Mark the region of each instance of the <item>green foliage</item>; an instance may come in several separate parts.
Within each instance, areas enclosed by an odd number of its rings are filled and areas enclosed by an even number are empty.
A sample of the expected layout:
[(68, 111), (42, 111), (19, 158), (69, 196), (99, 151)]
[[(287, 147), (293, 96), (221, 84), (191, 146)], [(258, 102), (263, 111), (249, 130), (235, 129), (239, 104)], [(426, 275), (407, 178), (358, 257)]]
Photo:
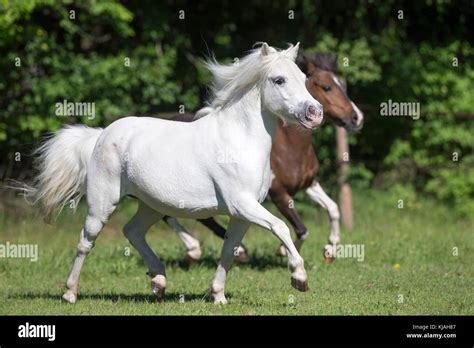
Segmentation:
[[(384, 162), (391, 165), (397, 165), (404, 160), (410, 160), (412, 166), (417, 172), (415, 183), (420, 190), (424, 190), (453, 205), (463, 216), (473, 212), (474, 186), (471, 181), (474, 176), (474, 124), (461, 118), (462, 114), (474, 111), (474, 99), (471, 92), (474, 88), (474, 68), (467, 63), (474, 58), (474, 49), (467, 43), (455, 42), (446, 47), (432, 47), (426, 44), (422, 45), (417, 53), (412, 54), (421, 62), (418, 74), (420, 82), (413, 86), (413, 94), (421, 104), (421, 116), (419, 120), (410, 122), (411, 126), (407, 134), (398, 138), (393, 144), (390, 152)], [(453, 59), (459, 59), (459, 66), (453, 65)]]
[(345, 77), (352, 85), (366, 85), (371, 82), (379, 81), (381, 77), (381, 68), (375, 60), (374, 55), (366, 39), (362, 38), (349, 41), (346, 40), (342, 41), (338, 40), (330, 34), (325, 34), (317, 41), (315, 46), (305, 49), (309, 52), (324, 52), (337, 54), (338, 58), (338, 65), (341, 75)]
[[(183, 86), (174, 78), (177, 58), (177, 49), (171, 45), (158, 46), (152, 41), (137, 42), (137, 34), (132, 25), (133, 13), (117, 1), (90, 1), (77, 2), (67, 1), (3, 1), (0, 19), (1, 36), (0, 45), (3, 54), (0, 58), (0, 101), (2, 112), (0, 120), (0, 139), (3, 151), (24, 151), (24, 145), (36, 141), (41, 134), (58, 129), (65, 122), (79, 122), (97, 126), (104, 126), (119, 117), (152, 113), (165, 107), (172, 108), (179, 103), (191, 110), (199, 105), (197, 86), (183, 90)], [(69, 102), (84, 102), (95, 103), (95, 117), (60, 117), (55, 114), (56, 103)], [(5, 152), (0, 153), (5, 158)]]
[(354, 186), (362, 189), (368, 189), (374, 177), (373, 171), (368, 170), (366, 166), (361, 163), (356, 163), (358, 164), (353, 164), (350, 168), (349, 176), (347, 180)]
[(473, 168), (463, 165), (456, 169), (458, 170), (440, 169), (435, 171), (432, 179), (429, 180), (426, 186), (426, 191), (434, 194), (438, 198), (453, 205), (460, 214), (467, 216), (471, 216), (474, 211), (474, 203), (473, 199), (474, 191), (474, 172)]

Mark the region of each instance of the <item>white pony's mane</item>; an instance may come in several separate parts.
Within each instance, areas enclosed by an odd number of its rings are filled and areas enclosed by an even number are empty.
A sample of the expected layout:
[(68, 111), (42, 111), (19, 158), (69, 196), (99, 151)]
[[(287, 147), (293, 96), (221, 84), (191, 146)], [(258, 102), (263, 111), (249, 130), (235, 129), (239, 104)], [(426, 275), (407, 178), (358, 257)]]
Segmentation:
[(214, 56), (204, 62), (205, 65), (213, 75), (211, 86), (212, 97), (207, 101), (208, 106), (198, 111), (195, 118), (199, 118), (206, 115), (214, 109), (225, 108), (238, 100), (250, 90), (261, 83), (266, 77), (273, 63), (279, 59), (286, 58), (294, 60), (296, 56), (293, 45), (291, 45), (285, 50), (278, 50), (272, 47), (267, 46), (269, 54), (263, 56), (261, 46), (250, 51), (249, 54), (239, 60), (238, 63), (226, 64), (221, 64), (216, 61)]

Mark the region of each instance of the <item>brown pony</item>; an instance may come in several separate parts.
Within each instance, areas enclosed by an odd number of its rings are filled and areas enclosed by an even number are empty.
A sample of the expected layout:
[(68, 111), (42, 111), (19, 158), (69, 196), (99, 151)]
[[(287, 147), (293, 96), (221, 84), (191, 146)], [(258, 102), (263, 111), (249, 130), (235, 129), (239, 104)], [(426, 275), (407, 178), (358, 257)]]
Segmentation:
[[(268, 193), (278, 209), (288, 220), (294, 228), (296, 235), (295, 246), (299, 249), (308, 235), (307, 229), (294, 207), (293, 198), (298, 191), (304, 190), (312, 201), (321, 205), (328, 212), (330, 223), (329, 244), (325, 248), (325, 255), (327, 259), (331, 259), (336, 245), (340, 242), (339, 221), (340, 216), (338, 206), (324, 191), (315, 176), (319, 168), (319, 164), (312, 141), (312, 132), (291, 125), (278, 127), (271, 155), (271, 167), (275, 177)], [(336, 56), (328, 54), (317, 54), (313, 56), (301, 55), (297, 61), (300, 68), (307, 76), (306, 87), (315, 99), (323, 105), (324, 113), (333, 122), (351, 132), (360, 130), (363, 124), (363, 114), (347, 96), (345, 87), (337, 77), (337, 61)], [(277, 254), (284, 255), (286, 251), (281, 246)]]
[[(280, 211), (293, 226), (296, 234), (295, 246), (300, 249), (303, 242), (308, 237), (308, 231), (294, 207), (293, 198), (298, 191), (304, 190), (311, 200), (321, 205), (328, 213), (330, 224), (329, 244), (325, 246), (325, 256), (328, 261), (333, 260), (335, 248), (340, 241), (339, 220), (340, 216), (338, 206), (324, 191), (315, 178), (319, 165), (312, 142), (312, 132), (296, 125), (284, 125), (281, 121), (277, 128), (275, 139), (271, 153), (271, 168), (274, 175), (269, 193), (271, 199)], [(307, 77), (306, 86), (313, 97), (323, 105), (325, 115), (333, 122), (351, 132), (361, 130), (363, 123), (363, 114), (347, 96), (345, 87), (337, 76), (336, 56), (328, 54), (320, 53), (313, 55), (301, 54), (297, 60), (297, 64)], [(187, 259), (195, 260), (200, 257), (199, 242), (189, 243), (189, 235), (183, 239), (188, 250)], [(226, 230), (212, 218), (199, 221), (209, 228), (219, 237), (224, 238)], [(181, 235), (186, 232), (176, 219), (167, 217), (165, 221), (173, 227)], [(235, 254), (237, 261), (245, 262), (249, 259), (245, 249), (242, 244)], [(173, 119), (180, 121), (192, 121), (193, 114), (178, 115)], [(285, 249), (281, 245), (277, 252), (278, 255), (285, 255)]]

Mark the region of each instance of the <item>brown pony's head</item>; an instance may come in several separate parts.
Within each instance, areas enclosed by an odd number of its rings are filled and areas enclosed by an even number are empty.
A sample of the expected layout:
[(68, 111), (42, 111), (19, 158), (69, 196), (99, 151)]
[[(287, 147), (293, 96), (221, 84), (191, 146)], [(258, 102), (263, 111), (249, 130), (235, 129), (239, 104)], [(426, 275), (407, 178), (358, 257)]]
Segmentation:
[(307, 76), (306, 86), (312, 96), (323, 105), (324, 113), (337, 125), (342, 127), (351, 132), (357, 131), (361, 129), (363, 125), (363, 114), (351, 100), (347, 96), (345, 83), (340, 80), (337, 76), (337, 56), (325, 53), (309, 54), (303, 53), (298, 56), (297, 63), (300, 68)]

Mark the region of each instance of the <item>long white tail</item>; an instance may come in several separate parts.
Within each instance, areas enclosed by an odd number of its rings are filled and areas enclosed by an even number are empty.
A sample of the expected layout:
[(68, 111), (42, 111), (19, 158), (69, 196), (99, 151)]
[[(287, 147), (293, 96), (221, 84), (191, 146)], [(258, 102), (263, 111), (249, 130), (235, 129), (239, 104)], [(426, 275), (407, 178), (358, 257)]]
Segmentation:
[(88, 164), (91, 158), (94, 147), (103, 129), (99, 128), (92, 128), (80, 125), (64, 127), (35, 150), (34, 154), (38, 156), (35, 160), (35, 164), (38, 174), (34, 180), (33, 187), (26, 186), (22, 189), (27, 200), (33, 204), (39, 204), (42, 211), (47, 219), (54, 219), (66, 204), (71, 203), (74, 211), (81, 197), (85, 194), (85, 186)]

